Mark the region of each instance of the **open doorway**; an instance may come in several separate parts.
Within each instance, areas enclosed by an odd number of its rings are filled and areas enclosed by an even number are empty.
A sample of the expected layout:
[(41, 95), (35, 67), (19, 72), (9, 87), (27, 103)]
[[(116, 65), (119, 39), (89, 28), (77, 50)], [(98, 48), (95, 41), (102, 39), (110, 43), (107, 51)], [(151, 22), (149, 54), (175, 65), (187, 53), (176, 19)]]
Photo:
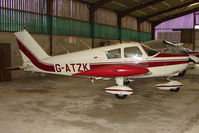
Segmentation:
[(12, 66), (11, 65), (11, 53), (10, 44), (4, 43), (0, 43), (0, 82), (3, 81), (10, 81), (11, 79), (11, 71), (3, 69), (6, 67)]

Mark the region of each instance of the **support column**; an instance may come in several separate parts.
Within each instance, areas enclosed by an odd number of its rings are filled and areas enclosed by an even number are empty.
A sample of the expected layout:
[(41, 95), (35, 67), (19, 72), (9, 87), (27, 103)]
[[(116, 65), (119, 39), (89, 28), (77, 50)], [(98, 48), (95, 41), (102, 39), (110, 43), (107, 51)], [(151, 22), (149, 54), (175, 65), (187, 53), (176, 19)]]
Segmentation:
[(100, 0), (95, 3), (91, 4), (90, 3), (89, 12), (89, 18), (90, 26), (91, 30), (90, 35), (92, 39), (92, 48), (94, 48), (94, 36), (95, 30), (94, 23), (95, 15), (95, 11), (100, 8), (105, 4), (113, 0)]
[(50, 49), (50, 55), (52, 56), (53, 52), (52, 48), (53, 50), (52, 41), (52, 30), (53, 26), (52, 22), (53, 12), (53, 0), (47, 0), (47, 13), (48, 17), (47, 15), (48, 19), (47, 18), (48, 22), (46, 23), (48, 23), (48, 27), (49, 29), (48, 30), (50, 38), (50, 47), (49, 45)]
[(122, 19), (118, 13), (117, 18), (117, 23), (119, 30), (119, 38), (121, 44), (122, 42), (122, 31), (121, 26), (122, 28), (121, 23)]
[(193, 45), (193, 49), (191, 50), (195, 50), (195, 35), (196, 29), (195, 31), (196, 19), (196, 12), (194, 12), (194, 19), (193, 30), (193, 34), (191, 35), (193, 35), (192, 39)]
[(152, 38), (150, 39), (155, 40), (155, 25), (154, 24), (151, 24), (152, 26), (151, 30)]
[(95, 29), (94, 25), (94, 21), (95, 11), (91, 8), (90, 7), (89, 13), (90, 17), (89, 15), (90, 27), (91, 28), (90, 31), (91, 29), (90, 34), (92, 41), (92, 48), (96, 47), (94, 45), (94, 34), (95, 30), (94, 27)]
[(137, 29), (139, 36), (138, 34), (139, 42), (141, 42), (141, 33), (140, 35), (141, 27), (141, 21), (137, 19)]

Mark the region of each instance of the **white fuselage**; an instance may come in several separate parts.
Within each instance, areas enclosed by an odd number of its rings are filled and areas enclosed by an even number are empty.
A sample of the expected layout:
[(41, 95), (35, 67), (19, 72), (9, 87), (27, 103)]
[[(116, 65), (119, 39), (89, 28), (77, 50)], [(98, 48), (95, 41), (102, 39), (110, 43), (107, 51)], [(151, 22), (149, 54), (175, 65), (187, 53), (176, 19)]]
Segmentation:
[[(27, 66), (31, 66), (31, 67), (24, 70), (28, 71), (31, 71), (47, 73), (53, 74), (66, 75), (70, 76), (74, 74), (86, 71), (96, 67), (105, 66), (109, 65), (124, 64), (147, 68), (150, 72), (146, 74), (142, 75), (135, 76), (131, 77), (133, 78), (156, 77), (169, 76), (179, 73), (186, 69), (188, 66), (188, 56), (156, 56), (160, 53), (158, 53), (152, 56), (148, 56), (147, 54), (140, 44), (136, 43), (129, 43), (125, 44), (121, 44), (104, 47), (86, 50), (78, 52), (70, 53), (67, 54), (50, 57), (48, 58), (40, 59), (40, 63), (47, 66), (44, 67), (48, 67), (48, 65), (50, 65), (54, 67), (54, 71), (50, 71), (42, 70), (42, 68), (39, 68), (34, 65), (32, 61), (31, 62), (27, 62), (22, 65)], [(141, 56), (137, 57), (136, 56), (132, 57), (125, 57), (125, 48), (136, 47), (141, 51)], [(120, 57), (115, 58), (111, 58), (111, 59), (107, 57), (107, 51), (114, 51), (115, 49), (119, 49), (120, 51)]]

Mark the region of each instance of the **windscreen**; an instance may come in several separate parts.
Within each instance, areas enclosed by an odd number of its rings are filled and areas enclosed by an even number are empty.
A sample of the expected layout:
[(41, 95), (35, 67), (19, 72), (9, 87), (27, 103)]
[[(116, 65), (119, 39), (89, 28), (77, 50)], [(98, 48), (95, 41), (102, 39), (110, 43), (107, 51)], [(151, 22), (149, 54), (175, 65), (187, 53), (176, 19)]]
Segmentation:
[(150, 56), (156, 55), (158, 52), (155, 50), (151, 49), (151, 48), (144, 45), (142, 45), (143, 48), (147, 55)]

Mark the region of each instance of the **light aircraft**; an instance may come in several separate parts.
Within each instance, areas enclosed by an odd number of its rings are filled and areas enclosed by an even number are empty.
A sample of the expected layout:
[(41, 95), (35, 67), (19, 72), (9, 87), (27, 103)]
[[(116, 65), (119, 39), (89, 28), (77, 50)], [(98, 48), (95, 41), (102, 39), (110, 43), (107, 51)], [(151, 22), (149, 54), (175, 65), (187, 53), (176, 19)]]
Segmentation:
[(198, 64), (199, 62), (199, 52), (197, 51), (193, 51), (187, 48), (183, 47), (184, 44), (182, 43), (177, 43), (175, 44), (171, 42), (164, 40), (153, 40), (151, 41), (145, 42), (142, 44), (149, 46), (151, 48), (155, 49), (157, 51), (164, 53), (169, 53), (184, 54), (188, 54), (190, 59), (190, 62), (192, 62), (196, 64)]
[[(189, 68), (187, 69), (192, 68), (190, 69), (194, 68), (199, 69), (199, 52), (197, 51), (193, 51), (187, 48), (183, 47), (184, 44), (182, 43), (177, 43), (175, 44), (171, 42), (164, 40), (150, 40), (152, 41), (143, 42), (144, 45), (149, 46), (149, 47), (154, 49), (159, 52), (164, 53), (170, 53), (174, 54), (172, 53), (181, 54), (188, 54), (189, 56)], [(184, 70), (184, 71), (178, 74), (179, 77), (184, 76), (184, 75), (186, 72), (186, 70)]]
[[(24, 28), (24, 30), (15, 33), (18, 44), (23, 60), (23, 66), (5, 68), (11, 70), (25, 69), (23, 70), (27, 71), (38, 72), (52, 74), (72, 76), (85, 76), (92, 77), (98, 79), (114, 78), (117, 85), (111, 87), (105, 88), (106, 92), (113, 94), (119, 99), (123, 99), (127, 96), (133, 93), (133, 89), (123, 85), (133, 79), (138, 78), (163, 77), (171, 77), (183, 71), (188, 67), (189, 59), (188, 55), (184, 54), (166, 54), (160, 53), (144, 45), (137, 43), (129, 43), (119, 44), (91, 49), (61, 55), (53, 56), (49, 56), (40, 46), (28, 32)], [(182, 85), (180, 82), (171, 80), (167, 83), (155, 85), (160, 89), (175, 91), (178, 91)]]

